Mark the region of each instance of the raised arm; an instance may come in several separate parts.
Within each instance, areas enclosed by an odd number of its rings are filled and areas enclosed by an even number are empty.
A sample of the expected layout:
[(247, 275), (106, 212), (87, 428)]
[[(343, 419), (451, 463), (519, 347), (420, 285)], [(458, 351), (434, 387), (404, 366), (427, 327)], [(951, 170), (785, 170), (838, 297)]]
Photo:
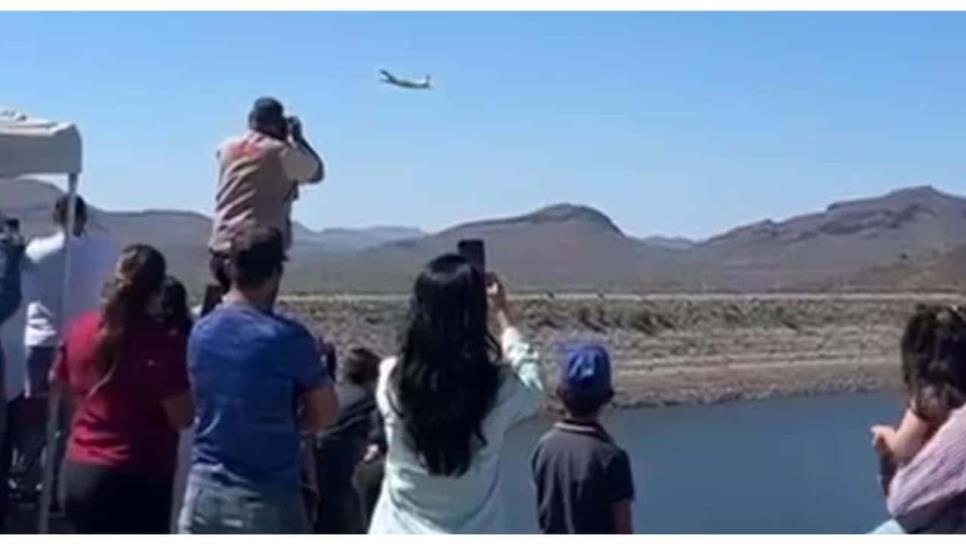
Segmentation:
[(535, 412), (543, 393), (543, 386), (540, 378), (539, 359), (539, 354), (529, 343), (524, 340), (522, 335), (515, 326), (510, 325), (501, 333), (501, 342), (504, 354), (504, 358), (523, 387), (523, 391), (527, 398), (527, 405), (532, 405)]
[(525, 341), (518, 329), (514, 326), (507, 300), (506, 291), (503, 285), (496, 276), (492, 275), (488, 278), (488, 300), (490, 309), (500, 329), (501, 343), (504, 359), (512, 371), (512, 375), (508, 377), (509, 383), (504, 386), (508, 388), (508, 396), (504, 401), (512, 424), (535, 414), (543, 396), (543, 386), (540, 378), (539, 355), (533, 347)]
[(302, 183), (317, 183), (323, 180), (325, 174), (324, 163), (321, 157), (304, 137), (301, 122), (293, 116), (290, 120), (290, 134), (291, 146), (284, 151), (282, 157), (283, 166), (289, 178)]

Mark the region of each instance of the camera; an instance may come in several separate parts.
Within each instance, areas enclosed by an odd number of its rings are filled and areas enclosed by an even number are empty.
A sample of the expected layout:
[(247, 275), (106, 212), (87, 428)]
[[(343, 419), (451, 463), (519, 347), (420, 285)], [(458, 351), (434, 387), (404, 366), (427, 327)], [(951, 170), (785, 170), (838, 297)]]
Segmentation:
[(285, 126), (288, 137), (300, 138), (302, 135), (302, 125), (300, 119), (296, 116), (286, 116), (285, 119)]
[(16, 247), (21, 247), (25, 246), (26, 241), (21, 233), (20, 224), (20, 219), (9, 217), (4, 217), (3, 221), (2, 230), (0, 230), (0, 241), (3, 241), (5, 245), (10, 244)]
[(11, 218), (9, 217), (4, 219), (3, 227), (4, 233), (10, 236), (20, 236), (20, 220), (16, 218)]

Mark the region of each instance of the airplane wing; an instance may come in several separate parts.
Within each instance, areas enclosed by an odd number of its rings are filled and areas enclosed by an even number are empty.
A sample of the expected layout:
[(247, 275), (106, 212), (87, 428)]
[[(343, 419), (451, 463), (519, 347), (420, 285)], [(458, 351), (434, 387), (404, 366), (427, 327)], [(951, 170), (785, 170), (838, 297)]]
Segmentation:
[(386, 78), (387, 79), (394, 80), (395, 78), (391, 73), (386, 70), (382, 69), (383, 70), (379, 70), (380, 74)]

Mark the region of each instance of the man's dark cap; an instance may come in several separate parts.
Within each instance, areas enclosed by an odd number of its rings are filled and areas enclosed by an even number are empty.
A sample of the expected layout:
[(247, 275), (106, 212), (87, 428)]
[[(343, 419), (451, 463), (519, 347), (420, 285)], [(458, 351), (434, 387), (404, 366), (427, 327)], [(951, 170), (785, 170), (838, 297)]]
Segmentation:
[(281, 102), (274, 98), (270, 97), (262, 97), (257, 99), (254, 103), (251, 114), (251, 118), (257, 125), (274, 125), (284, 122), (284, 108)]

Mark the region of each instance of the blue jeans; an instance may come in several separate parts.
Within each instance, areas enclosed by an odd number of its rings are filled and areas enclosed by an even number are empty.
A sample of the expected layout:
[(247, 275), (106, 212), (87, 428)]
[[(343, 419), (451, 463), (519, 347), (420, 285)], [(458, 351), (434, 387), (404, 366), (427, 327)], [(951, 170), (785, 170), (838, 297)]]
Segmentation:
[(288, 495), (266, 495), (250, 490), (221, 484), (203, 476), (192, 474), (188, 479), (184, 502), (178, 521), (178, 532), (186, 534), (293, 534), (304, 533), (308, 531), (301, 492), (296, 488)]

